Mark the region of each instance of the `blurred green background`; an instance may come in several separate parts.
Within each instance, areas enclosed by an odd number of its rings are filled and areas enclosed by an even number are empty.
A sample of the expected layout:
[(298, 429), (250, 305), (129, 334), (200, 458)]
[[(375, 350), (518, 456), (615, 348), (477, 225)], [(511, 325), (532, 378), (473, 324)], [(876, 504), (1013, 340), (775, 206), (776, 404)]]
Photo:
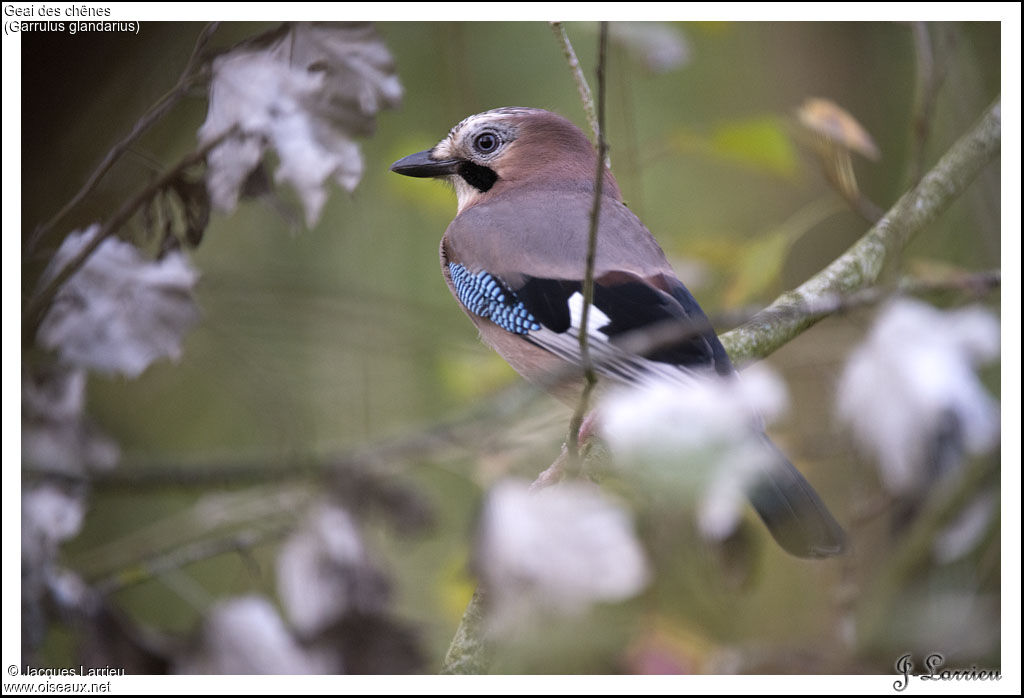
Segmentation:
[[(454, 195), (441, 185), (390, 174), (390, 162), (436, 143), (464, 116), (504, 105), (537, 106), (558, 111), (585, 128), (583, 109), (560, 49), (547, 23), (388, 23), (378, 24), (406, 92), (401, 109), (379, 114), (377, 134), (362, 143), (366, 174), (352, 196), (336, 188), (317, 226), (306, 231), (264, 201), (245, 201), (231, 217), (216, 214), (192, 260), (203, 275), (196, 294), (204, 319), (187, 338), (181, 362), (155, 364), (137, 381), (90, 377), (88, 412), (123, 448), (122, 477), (154, 468), (209, 469), (239, 464), (279, 468), (327, 459), (475, 412), (481, 402), (519, 379), (481, 343), (446, 289), (438, 269), (437, 244), (455, 209)], [(854, 160), (862, 191), (885, 210), (910, 183), (916, 66), (913, 26), (905, 23), (808, 23), (675, 23), (667, 28), (686, 46), (686, 64), (659, 74), (644, 60), (654, 35), (612, 43), (608, 58), (608, 135), (612, 165), (626, 200), (657, 238), (710, 316), (766, 304), (827, 264), (868, 229), (823, 179), (816, 157), (795, 138), (794, 111), (807, 97), (827, 97), (850, 112), (871, 133), (883, 156), (876, 162)], [(512, 669), (621, 671), (623, 647), (661, 647), (686, 669), (698, 671), (889, 672), (898, 652), (918, 648), (914, 619), (864, 637), (848, 626), (851, 594), (870, 587), (891, 549), (884, 520), (853, 529), (857, 554), (845, 560), (814, 563), (786, 557), (755, 524), (750, 533), (754, 556), (738, 572), (701, 548), (683, 521), (668, 547), (680, 554), (678, 569), (631, 606), (631, 622), (608, 610), (601, 627), (621, 629), (607, 642), (619, 665), (590, 655), (551, 666), (525, 652)], [(23, 35), (23, 236), (70, 198), (109, 148), (177, 78), (203, 25), (147, 22), (139, 35)], [(423, 492), (437, 515), (434, 527), (410, 538), (379, 522), (367, 522), (381, 562), (395, 577), (397, 609), (424, 633), (432, 665), (438, 665), (474, 586), (466, 569), (472, 520), (486, 485), (505, 472), (535, 475), (557, 456), (569, 413), (544, 397), (472, 434), (387, 464), (387, 474)], [(856, 459), (831, 418), (835, 381), (848, 348), (861, 337), (871, 314), (855, 313), (823, 322), (768, 359), (790, 384), (791, 415), (771, 433), (813, 482), (841, 521), (849, 522), (879, 488), (871, 463)], [(219, 493), (261, 502), (294, 490), (302, 503), (309, 490), (299, 476), (266, 486), (136, 487), (122, 483), (96, 488), (84, 532), (64, 549), (65, 561), (93, 581), (125, 573), (147, 549), (172, 549), (186, 538), (198, 503), (215, 507)], [(207, 603), (226, 594), (273, 589), (274, 537), (245, 554), (227, 554), (125, 587), (113, 600), (139, 622), (175, 632), (190, 631)], [(999, 94), (1000, 26), (988, 23), (931, 25), (935, 55), (947, 69), (925, 150), (929, 167)], [(25, 260), (23, 291), (30, 291), (41, 266), (66, 232), (102, 218), (141, 185), (196, 146), (196, 132), (205, 117), (205, 95), (196, 91), (142, 140), (34, 259)], [(958, 202), (917, 238), (905, 255), (903, 269), (998, 269), (1000, 257), (999, 172), (991, 166)], [(920, 603), (942, 606), (940, 591), (974, 589), (981, 605), (999, 607), (999, 557), (930, 579)], [(595, 61), (597, 23), (567, 23), (568, 33), (591, 80)], [(998, 629), (977, 629), (981, 637), (959, 656), (998, 664)], [(213, 43), (225, 46), (273, 25), (228, 23), (219, 28)], [(957, 625), (939, 613), (931, 639), (940, 644)], [(47, 651), (60, 658), (72, 638), (57, 628)], [(293, 503), (268, 506), (269, 517), (302, 514)], [(736, 648), (755, 648), (737, 665), (721, 659)]]

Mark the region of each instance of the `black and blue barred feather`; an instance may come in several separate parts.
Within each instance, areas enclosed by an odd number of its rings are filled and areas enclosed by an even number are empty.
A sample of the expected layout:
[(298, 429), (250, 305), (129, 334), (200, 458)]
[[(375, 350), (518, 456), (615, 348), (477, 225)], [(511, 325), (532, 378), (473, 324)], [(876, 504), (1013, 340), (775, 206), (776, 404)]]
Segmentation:
[(541, 329), (541, 325), (511, 289), (498, 279), (486, 271), (471, 273), (462, 264), (452, 263), (447, 267), (458, 298), (469, 311), (481, 317), (488, 318), (503, 329), (514, 334), (525, 335), (532, 331)]

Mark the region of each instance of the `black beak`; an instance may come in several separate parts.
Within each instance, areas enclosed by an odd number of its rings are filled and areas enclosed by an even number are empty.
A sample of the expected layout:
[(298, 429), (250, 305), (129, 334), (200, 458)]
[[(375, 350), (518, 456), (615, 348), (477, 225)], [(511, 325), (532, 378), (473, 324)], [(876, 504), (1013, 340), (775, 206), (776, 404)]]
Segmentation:
[(438, 160), (432, 159), (430, 149), (401, 158), (390, 166), (390, 170), (399, 174), (414, 177), (437, 177), (456, 174), (460, 160)]

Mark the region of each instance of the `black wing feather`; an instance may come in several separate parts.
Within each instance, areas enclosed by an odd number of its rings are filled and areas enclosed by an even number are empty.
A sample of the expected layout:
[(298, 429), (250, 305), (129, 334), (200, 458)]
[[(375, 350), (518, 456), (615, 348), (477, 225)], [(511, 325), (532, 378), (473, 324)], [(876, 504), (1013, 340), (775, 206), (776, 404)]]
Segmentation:
[[(609, 318), (609, 322), (599, 329), (614, 344), (635, 332), (670, 324), (679, 326), (680, 339), (646, 352), (643, 356), (651, 361), (697, 369), (711, 368), (723, 375), (731, 374), (733, 369), (726, 353), (705, 314), (685, 286), (676, 281), (670, 294), (631, 274), (619, 273), (614, 275), (614, 281), (595, 282), (594, 305)], [(513, 289), (516, 296), (543, 326), (557, 333), (567, 332), (572, 327), (568, 299), (583, 288), (581, 282), (563, 279), (552, 279), (524, 276), (521, 285)]]

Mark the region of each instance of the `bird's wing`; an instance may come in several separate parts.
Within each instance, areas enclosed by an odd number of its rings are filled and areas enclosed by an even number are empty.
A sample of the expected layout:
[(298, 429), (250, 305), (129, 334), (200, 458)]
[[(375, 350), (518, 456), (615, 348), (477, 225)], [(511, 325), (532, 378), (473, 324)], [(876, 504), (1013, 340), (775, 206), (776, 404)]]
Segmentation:
[[(452, 290), (470, 315), (490, 320), (510, 333), (509, 341), (526, 341), (576, 366), (581, 363), (578, 337), (583, 307), (582, 291), (588, 230), (590, 194), (579, 192), (548, 193), (527, 207), (517, 206), (515, 198), (499, 198), (464, 212), (448, 229), (443, 249), (443, 262)], [(588, 325), (590, 355), (599, 373), (628, 383), (654, 376), (682, 381), (695, 372), (709, 371), (727, 375), (734, 370), (705, 314), (683, 284), (675, 277), (660, 248), (640, 221), (621, 202), (606, 198), (601, 214), (595, 270), (595, 287)]]
[[(581, 364), (578, 334), (582, 321), (582, 283), (589, 218), (590, 192), (542, 194), (525, 199), (500, 198), (467, 210), (451, 224), (442, 243), (442, 263), (450, 288), (493, 347), (512, 361), (523, 342), (574, 367)], [(735, 370), (707, 318), (689, 291), (675, 276), (651, 234), (622, 203), (609, 198), (602, 208), (596, 260), (594, 295), (588, 323), (589, 348), (595, 369), (602, 375), (629, 384), (657, 378), (688, 384), (699, 372), (732, 376)], [(837, 554), (846, 546), (843, 532), (811, 486), (783, 454), (764, 436), (765, 445), (776, 455), (748, 496), (778, 542), (788, 551), (800, 557), (819, 557)], [(752, 428), (760, 431), (759, 418), (752, 414)]]

